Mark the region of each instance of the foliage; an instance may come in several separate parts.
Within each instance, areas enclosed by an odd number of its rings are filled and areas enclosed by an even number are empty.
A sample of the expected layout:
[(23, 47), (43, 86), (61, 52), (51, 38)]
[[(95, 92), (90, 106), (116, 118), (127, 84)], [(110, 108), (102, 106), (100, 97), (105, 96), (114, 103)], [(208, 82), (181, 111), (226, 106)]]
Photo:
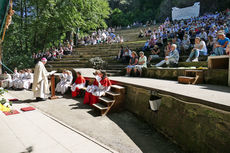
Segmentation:
[(0, 96), (1, 100), (0, 98), (0, 104), (8, 106), (12, 106), (12, 102), (9, 102), (7, 99), (3, 98), (4, 93), (8, 91), (3, 88), (0, 88)]
[(65, 40), (71, 38), (70, 34), (77, 33), (78, 29), (80, 30), (80, 34), (88, 33), (89, 31), (94, 30), (100, 28), (106, 28), (107, 26), (105, 20), (109, 17), (110, 11), (109, 5), (107, 0), (40, 0), (14, 0), (14, 9), (16, 13), (13, 17), (13, 23), (7, 31), (6, 38), (3, 44), (3, 63), (12, 69), (15, 67), (22, 68), (34, 67), (31, 57), (33, 53), (39, 50), (44, 50), (52, 46), (57, 46)]

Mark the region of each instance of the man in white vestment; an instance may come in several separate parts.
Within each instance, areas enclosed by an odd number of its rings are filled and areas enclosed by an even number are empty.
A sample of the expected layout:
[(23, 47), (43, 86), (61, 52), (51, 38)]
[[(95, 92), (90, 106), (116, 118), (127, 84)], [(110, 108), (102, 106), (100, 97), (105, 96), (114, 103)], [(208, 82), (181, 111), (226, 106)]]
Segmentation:
[(46, 69), (45, 66), (46, 62), (47, 64), (47, 60), (46, 58), (42, 58), (42, 60), (37, 63), (35, 67), (34, 74), (33, 85), (32, 90), (34, 93), (34, 97), (36, 97), (36, 100), (39, 101), (45, 101), (46, 99), (45, 100), (45, 95), (50, 93), (49, 88), (48, 78), (46, 78), (50, 75), (49, 74)]

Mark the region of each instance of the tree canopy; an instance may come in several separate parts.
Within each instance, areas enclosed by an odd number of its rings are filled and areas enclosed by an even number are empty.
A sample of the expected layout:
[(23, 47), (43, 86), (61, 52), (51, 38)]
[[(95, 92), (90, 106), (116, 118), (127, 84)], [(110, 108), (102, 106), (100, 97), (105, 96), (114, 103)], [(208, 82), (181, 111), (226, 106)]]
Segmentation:
[(13, 22), (7, 32), (6, 38), (3, 45), (3, 62), (11, 68), (18, 67), (18, 68), (25, 67), (30, 67), (34, 63), (31, 59), (32, 53), (53, 46), (57, 45), (62, 42), (66, 39), (66, 33), (75, 33), (79, 30), (79, 34), (83, 34), (95, 29), (107, 27), (106, 20), (110, 14), (110, 10), (109, 3), (105, 0), (38, 0), (14, 0), (14, 6), (15, 14), (13, 17)]

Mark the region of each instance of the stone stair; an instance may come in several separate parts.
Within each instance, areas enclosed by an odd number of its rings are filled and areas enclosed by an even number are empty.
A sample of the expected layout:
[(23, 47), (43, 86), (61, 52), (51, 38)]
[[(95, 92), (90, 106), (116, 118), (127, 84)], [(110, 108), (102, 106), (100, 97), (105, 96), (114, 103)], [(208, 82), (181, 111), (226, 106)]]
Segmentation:
[(93, 104), (94, 109), (100, 112), (100, 115), (104, 116), (105, 115), (109, 112), (113, 112), (118, 111), (120, 110), (123, 104), (125, 96), (125, 88), (121, 86), (116, 85), (112, 85), (110, 91), (106, 92), (106, 95), (104, 97), (100, 97), (99, 99), (99, 103), (95, 104)]
[[(129, 46), (132, 50), (136, 50), (144, 46), (144, 42), (140, 41), (137, 42), (126, 42), (122, 44), (103, 44), (92, 46), (94, 45), (86, 46), (79, 46), (78, 48), (74, 48), (72, 55), (67, 55), (62, 57), (62, 59), (58, 59), (54, 61), (49, 61), (46, 66), (46, 67), (48, 71), (55, 70), (59, 72), (60, 72), (64, 69), (71, 70), (73, 70), (73, 68), (90, 68), (91, 66), (90, 62), (88, 61), (92, 58), (99, 57), (103, 59), (108, 65), (107, 69), (110, 76), (119, 76), (121, 73), (122, 68), (124, 67), (123, 65), (119, 67), (120, 66), (115, 67), (120, 64), (115, 61), (115, 58), (117, 55), (121, 45), (125, 46), (123, 47)], [(110, 67), (110, 65), (114, 65), (116, 66), (114, 67)]]

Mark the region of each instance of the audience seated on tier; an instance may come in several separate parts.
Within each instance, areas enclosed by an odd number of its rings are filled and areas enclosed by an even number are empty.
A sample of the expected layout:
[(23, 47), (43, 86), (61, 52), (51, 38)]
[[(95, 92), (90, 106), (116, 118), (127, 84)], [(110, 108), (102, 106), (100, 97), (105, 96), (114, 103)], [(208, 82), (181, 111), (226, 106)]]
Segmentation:
[(98, 103), (99, 101), (99, 97), (104, 96), (106, 92), (110, 90), (112, 84), (111, 83), (107, 76), (106, 72), (102, 71), (103, 72), (99, 71), (97, 71), (93, 74), (95, 75), (95, 79), (92, 85), (88, 85), (87, 89), (86, 90), (84, 100), (84, 104), (88, 104), (92, 105)]
[(230, 40), (228, 40), (230, 39), (226, 37), (224, 31), (219, 31), (218, 34), (218, 38), (217, 42), (214, 46), (214, 50), (212, 55), (214, 56), (218, 56), (223, 55), (225, 54), (225, 50)]
[(55, 90), (57, 91), (55, 92), (58, 92), (62, 94), (65, 94), (70, 86), (71, 86), (73, 79), (72, 72), (67, 70), (63, 70), (63, 72), (60, 76), (60, 81), (57, 85)]
[(152, 50), (151, 48), (151, 55), (149, 55), (148, 62), (149, 64), (151, 61), (152, 60), (160, 57), (160, 50), (158, 46), (156, 44)]
[(134, 70), (135, 67), (138, 63), (138, 56), (136, 52), (134, 50), (132, 53), (132, 57), (130, 59), (129, 64), (126, 68), (126, 76), (130, 76), (130, 74), (133, 68)]
[(73, 98), (76, 97), (80, 96), (82, 93), (81, 94), (81, 89), (85, 88), (86, 80), (85, 79), (81, 74), (81, 72), (76, 72), (77, 76), (75, 83), (71, 86), (72, 96)]
[(131, 53), (132, 53), (130, 49), (128, 48), (130, 47), (126, 47), (126, 49), (124, 50), (122, 58), (123, 58), (122, 61), (123, 59), (123, 63), (129, 63), (129, 61), (131, 57)]
[(134, 74), (137, 75), (137, 70), (140, 74), (141, 77), (142, 75), (142, 70), (143, 68), (147, 68), (147, 57), (145, 56), (143, 51), (142, 50), (139, 54), (140, 56), (138, 61), (138, 65), (135, 66), (134, 70)]
[(213, 37), (210, 35), (209, 37), (208, 35), (207, 48), (209, 56), (211, 53), (212, 55), (212, 51), (213, 53), (215, 43), (216, 43)]
[(185, 34), (181, 43), (181, 48), (180, 49), (182, 53), (186, 53), (186, 52), (190, 47), (191, 44), (190, 39), (188, 35), (189, 34)]
[[(198, 62), (198, 59), (199, 55), (205, 55), (206, 57), (207, 53), (207, 49), (205, 41), (201, 40), (200, 36), (199, 38), (198, 36), (195, 40), (195, 43), (194, 47), (191, 52), (188, 59), (187, 58), (186, 62), (191, 62), (191, 59), (192, 61), (193, 62)], [(194, 55), (195, 57), (193, 60), (192, 60), (193, 57)]]
[(173, 66), (173, 67), (177, 65), (179, 61), (179, 53), (177, 49), (177, 45), (176, 44), (172, 44), (171, 47), (169, 55), (165, 57), (165, 60), (162, 60), (160, 63), (156, 64), (156, 67), (160, 67), (164, 65), (165, 63), (169, 66)]
[(5, 70), (4, 75), (4, 80), (1, 80), (1, 87), (4, 88), (11, 88), (13, 86), (12, 83), (12, 78), (10, 74), (8, 74)]

